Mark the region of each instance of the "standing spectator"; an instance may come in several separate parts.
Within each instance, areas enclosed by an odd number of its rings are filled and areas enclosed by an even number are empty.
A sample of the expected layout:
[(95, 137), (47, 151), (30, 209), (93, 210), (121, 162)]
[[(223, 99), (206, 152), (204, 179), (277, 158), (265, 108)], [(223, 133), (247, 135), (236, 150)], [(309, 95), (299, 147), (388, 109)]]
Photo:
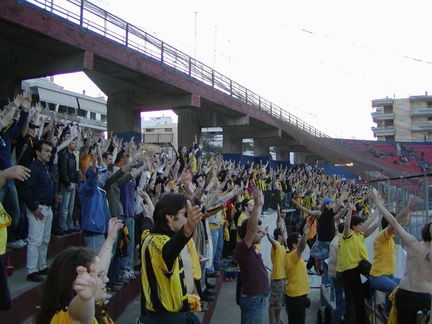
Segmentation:
[(242, 223), (239, 231), (241, 242), (237, 244), (236, 253), (236, 258), (240, 268), (242, 281), (239, 301), (241, 312), (241, 324), (256, 324), (263, 323), (263, 318), (266, 306), (266, 299), (270, 286), (267, 272), (264, 265), (260, 251), (254, 246), (262, 240), (263, 233), (259, 225), (258, 219), (264, 202), (264, 197), (262, 191), (255, 189), (253, 193), (254, 205), (250, 217)]
[(307, 296), (310, 290), (309, 285), (309, 281), (305, 263), (301, 257), (306, 245), (307, 236), (309, 229), (309, 225), (305, 224), (303, 231), (303, 235), (300, 237), (299, 233), (291, 233), (287, 239), (287, 244), (289, 251), (285, 257), (285, 271), (287, 279), (285, 294), (286, 309), (288, 316), (289, 324), (305, 324), (306, 307), (307, 309), (310, 305), (310, 301)]
[[(4, 170), (12, 166), (11, 145), (12, 141), (19, 135), (28, 118), (28, 111), (31, 106), (31, 101), (18, 94), (14, 101), (3, 107), (2, 114), (0, 120), (0, 170)], [(0, 201), (5, 207), (6, 212), (9, 214), (12, 220), (12, 225), (8, 229), (8, 247), (15, 248), (22, 248), (27, 244), (22, 240), (18, 240), (17, 234), (18, 226), (20, 219), (20, 214), (17, 190), (13, 179), (9, 179), (5, 185), (0, 190)], [(14, 116), (19, 113), (20, 116), (18, 122), (14, 123)]]
[(150, 322), (157, 324), (170, 323), (176, 323), (180, 324), (195, 323), (196, 316), (189, 311), (185, 282), (183, 261), (179, 256), (182, 250), (191, 238), (196, 227), (203, 217), (199, 206), (192, 207), (191, 202), (182, 194), (165, 194), (156, 205), (153, 216), (155, 226), (149, 231), (143, 231), (142, 258), (142, 286), (146, 302), (147, 316)]
[(77, 165), (75, 152), (77, 149), (77, 140), (72, 140), (68, 147), (59, 152), (58, 165), (60, 192), (62, 196), (62, 201), (60, 205), (59, 216), (59, 223), (60, 235), (63, 233), (68, 234), (78, 230), (73, 223), (73, 213), (76, 191), (79, 181), (79, 175), (77, 171)]
[[(4, 209), (0, 201), (0, 311), (10, 310), (11, 306), (11, 297), (9, 288), (7, 280), (6, 265), (5, 255), (6, 251), (7, 233), (6, 229), (10, 224), (11, 219)], [(15, 179), (21, 181), (27, 180), (30, 175), (30, 170), (22, 166), (14, 166), (0, 172), (0, 188), (5, 184), (7, 180), (11, 179)]]
[(97, 160), (93, 158), (92, 165), (86, 170), (86, 176), (87, 178), (83, 185), (82, 184), (78, 190), (78, 195), (81, 205), (81, 222), (84, 241), (87, 247), (97, 252), (102, 246), (104, 242), (108, 227), (108, 222), (111, 216), (107, 200), (106, 192), (102, 188), (104, 184), (104, 174), (107, 170), (97, 166)]
[(59, 197), (55, 195), (53, 177), (47, 164), (51, 159), (52, 143), (42, 140), (37, 143), (35, 150), (37, 158), (30, 166), (31, 174), (29, 179), (24, 182), (20, 191), (22, 197), (27, 207), (27, 216), (29, 224), (29, 241), (27, 249), (27, 261), (26, 266), (28, 274), (26, 280), (33, 281), (44, 281), (40, 275), (46, 275), (48, 270), (46, 261), (48, 245), (50, 239), (53, 213), (52, 215), (51, 205), (56, 201), (60, 201)]

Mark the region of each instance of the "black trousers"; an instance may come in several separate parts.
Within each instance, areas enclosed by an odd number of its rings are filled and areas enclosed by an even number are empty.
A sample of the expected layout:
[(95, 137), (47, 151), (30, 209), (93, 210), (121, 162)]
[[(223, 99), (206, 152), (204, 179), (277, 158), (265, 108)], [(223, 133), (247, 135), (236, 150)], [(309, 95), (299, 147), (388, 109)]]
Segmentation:
[(430, 310), (431, 300), (431, 295), (426, 293), (418, 293), (405, 290), (399, 288), (396, 293), (395, 299), (397, 311), (398, 323), (416, 323), (417, 312), (423, 310)]
[(5, 255), (0, 255), (0, 311), (3, 311), (10, 310), (11, 306), (11, 297), (7, 279), (6, 264)]
[(368, 323), (365, 310), (364, 300), (365, 296), (364, 295), (363, 286), (361, 282), (360, 273), (358, 267), (353, 269), (347, 270), (342, 272), (342, 281), (344, 289), (346, 302), (345, 323), (349, 324), (352, 323), (359, 324), (363, 324)]
[(305, 324), (306, 308), (308, 308), (310, 302), (307, 296), (307, 295), (300, 296), (296, 297), (290, 297), (286, 295), (285, 294), (286, 308), (286, 309), (288, 317), (288, 323), (291, 324)]

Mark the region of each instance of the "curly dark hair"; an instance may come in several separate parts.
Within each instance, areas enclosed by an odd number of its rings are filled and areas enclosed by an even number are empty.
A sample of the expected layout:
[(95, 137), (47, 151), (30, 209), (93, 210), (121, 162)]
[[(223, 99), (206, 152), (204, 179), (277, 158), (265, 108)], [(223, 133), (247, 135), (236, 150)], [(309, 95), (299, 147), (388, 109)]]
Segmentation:
[(36, 316), (36, 324), (49, 324), (52, 318), (58, 311), (65, 310), (75, 296), (76, 294), (73, 288), (73, 283), (77, 277), (76, 268), (79, 266), (85, 266), (89, 272), (90, 264), (94, 262), (97, 254), (93, 251), (83, 247), (70, 247), (59, 254), (54, 260), (50, 268), (48, 276), (44, 285), (41, 301), (41, 307)]

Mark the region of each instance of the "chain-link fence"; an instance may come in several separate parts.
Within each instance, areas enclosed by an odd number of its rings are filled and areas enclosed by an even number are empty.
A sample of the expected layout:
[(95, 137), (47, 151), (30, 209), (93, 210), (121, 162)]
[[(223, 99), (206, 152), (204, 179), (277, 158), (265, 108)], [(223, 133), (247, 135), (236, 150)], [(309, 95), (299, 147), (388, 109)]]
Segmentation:
[(426, 174), (422, 176), (412, 176), (389, 179), (375, 181), (370, 184), (376, 188), (384, 199), (387, 209), (397, 215), (406, 207), (410, 198), (414, 196), (416, 199), (416, 204), (414, 209), (411, 213), (410, 221), (403, 224), (404, 228), (418, 239), (421, 240), (421, 230), (425, 223), (430, 222), (429, 211), (432, 206), (431, 193), (432, 195), (432, 174)]

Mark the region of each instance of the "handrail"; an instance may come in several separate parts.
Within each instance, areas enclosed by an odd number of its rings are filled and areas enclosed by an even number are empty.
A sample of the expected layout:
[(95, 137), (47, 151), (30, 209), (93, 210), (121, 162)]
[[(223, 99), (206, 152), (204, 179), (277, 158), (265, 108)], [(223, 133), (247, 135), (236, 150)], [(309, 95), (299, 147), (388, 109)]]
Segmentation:
[(328, 138), (329, 136), (278, 106), (241, 85), (201, 62), (155, 37), (138, 27), (131, 24), (86, 0), (23, 0), (49, 13), (55, 15), (88, 30), (137, 52), (163, 65), (171, 68), (226, 94), (244, 103), (253, 108), (264, 112), (284, 122), (294, 126), (316, 137), (323, 137)]

